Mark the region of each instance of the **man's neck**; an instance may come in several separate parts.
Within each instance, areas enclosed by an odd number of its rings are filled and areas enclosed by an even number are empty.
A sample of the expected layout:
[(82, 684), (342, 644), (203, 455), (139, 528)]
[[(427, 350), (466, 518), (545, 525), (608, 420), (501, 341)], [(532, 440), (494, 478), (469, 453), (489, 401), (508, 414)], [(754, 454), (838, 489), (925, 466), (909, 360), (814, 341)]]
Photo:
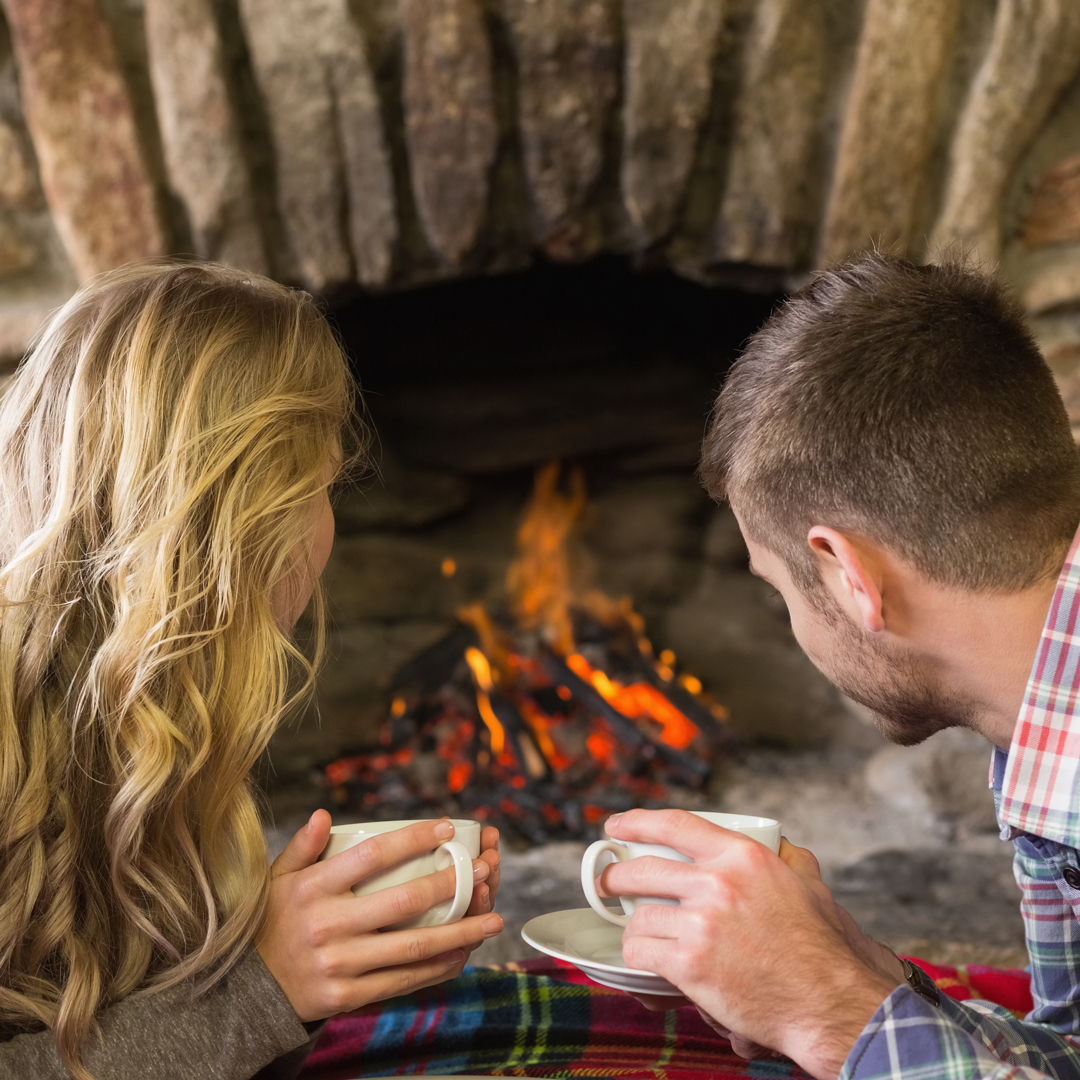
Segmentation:
[(1023, 590), (1008, 592), (977, 592), (961, 589), (945, 589), (927, 582), (917, 603), (912, 603), (913, 621), (908, 630), (922, 653), (936, 671), (941, 685), (972, 706), (973, 728), (1004, 749), (1009, 748), (1057, 580), (1057, 573)]

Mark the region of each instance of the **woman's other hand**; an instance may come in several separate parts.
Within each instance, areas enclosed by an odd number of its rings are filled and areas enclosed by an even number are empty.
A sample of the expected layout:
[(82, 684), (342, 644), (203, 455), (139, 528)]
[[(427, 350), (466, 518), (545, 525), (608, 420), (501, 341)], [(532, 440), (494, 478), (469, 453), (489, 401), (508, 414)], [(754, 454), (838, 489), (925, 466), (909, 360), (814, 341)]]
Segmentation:
[(378, 871), (430, 850), (454, 835), (449, 820), (427, 821), (368, 839), (323, 862), (317, 861), (329, 838), (331, 819), (327, 811), (317, 811), (272, 865), (267, 920), (256, 948), (301, 1021), (317, 1020), (458, 976), (471, 950), (503, 928), (502, 918), (489, 910), (495, 893), (489, 884), (494, 868), (497, 888), (497, 831), (485, 828), (482, 843), (484, 857), (472, 861), (476, 885), (488, 887), (482, 900), (476, 887), (468, 914), (458, 922), (436, 927), (379, 932), (379, 928), (410, 918), (454, 896), (454, 867), (364, 896), (354, 896), (352, 886)]
[(480, 860), (485, 862), (489, 868), (488, 875), (474, 886), (472, 900), (466, 914), (468, 916), (483, 915), (493, 910), (499, 887), (500, 875), (499, 832), (495, 827), (489, 826), (482, 830), (480, 840)]

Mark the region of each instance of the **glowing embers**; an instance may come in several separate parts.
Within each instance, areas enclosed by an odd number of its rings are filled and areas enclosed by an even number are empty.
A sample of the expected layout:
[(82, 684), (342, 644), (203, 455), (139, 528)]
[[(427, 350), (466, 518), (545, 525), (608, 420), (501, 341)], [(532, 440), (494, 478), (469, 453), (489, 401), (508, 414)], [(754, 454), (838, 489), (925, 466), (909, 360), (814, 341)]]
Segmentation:
[(337, 803), (371, 816), (428, 816), (438, 813), (463, 814), (512, 826), (530, 840), (589, 834), (610, 813), (636, 806), (692, 801), (708, 777), (714, 752), (726, 741), (725, 711), (707, 696), (695, 676), (678, 673), (677, 657), (666, 649), (658, 659), (630, 602), (574, 587), (567, 542), (586, 503), (581, 474), (572, 471), (565, 492), (559, 489), (557, 465), (542, 470), (518, 532), (518, 556), (508, 574), (511, 614), (494, 615), (478, 604), (462, 609), (450, 634), (400, 668), (392, 683), (393, 700), (378, 749), (336, 761), (323, 771)]

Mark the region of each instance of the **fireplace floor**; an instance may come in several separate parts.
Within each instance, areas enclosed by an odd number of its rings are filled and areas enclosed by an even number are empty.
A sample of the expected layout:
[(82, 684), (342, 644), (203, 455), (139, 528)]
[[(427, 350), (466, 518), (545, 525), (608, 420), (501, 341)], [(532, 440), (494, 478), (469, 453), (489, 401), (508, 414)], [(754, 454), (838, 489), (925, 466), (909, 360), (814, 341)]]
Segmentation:
[[(888, 745), (851, 705), (836, 720), (835, 736), (829, 747), (804, 751), (756, 749), (721, 770), (714, 779), (715, 808), (778, 817), (789, 840), (814, 851), (836, 896), (867, 932), (902, 952), (936, 962), (1025, 966), (1027, 962), (1017, 889), (1011, 873), (1012, 847), (997, 837), (991, 795), (986, 785), (989, 744), (968, 732), (943, 732), (919, 747), (907, 749)], [(585, 843), (563, 842), (524, 850), (503, 844), (502, 883), (498, 909), (506, 920), (506, 931), (474, 952), (473, 963), (494, 964), (538, 955), (520, 939), (520, 927), (532, 917), (549, 911), (586, 906), (577, 873)], [(266, 829), (271, 851), (276, 853), (305, 818), (296, 803), (274, 800), (277, 826)]]

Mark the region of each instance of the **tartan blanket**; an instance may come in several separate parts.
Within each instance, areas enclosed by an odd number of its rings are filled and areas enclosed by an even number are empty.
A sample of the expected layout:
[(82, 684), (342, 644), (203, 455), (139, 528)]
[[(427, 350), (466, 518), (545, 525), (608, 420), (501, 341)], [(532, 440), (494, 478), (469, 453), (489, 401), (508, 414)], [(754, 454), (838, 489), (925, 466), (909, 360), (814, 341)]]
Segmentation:
[[(639, 1077), (657, 1080), (775, 1080), (808, 1076), (787, 1058), (746, 1062), (689, 1007), (658, 1014), (645, 1009), (625, 993), (596, 984), (571, 965), (547, 958), (488, 968), (466, 967), (459, 979), (331, 1019), (300, 1074), (300, 1080), (334, 1080), (429, 1073), (561, 1077)], [(959, 968), (936, 966), (917, 959), (943, 992), (959, 1000), (984, 998), (1005, 1006), (1021, 1017), (1032, 1008), (1027, 972), (972, 965)]]

